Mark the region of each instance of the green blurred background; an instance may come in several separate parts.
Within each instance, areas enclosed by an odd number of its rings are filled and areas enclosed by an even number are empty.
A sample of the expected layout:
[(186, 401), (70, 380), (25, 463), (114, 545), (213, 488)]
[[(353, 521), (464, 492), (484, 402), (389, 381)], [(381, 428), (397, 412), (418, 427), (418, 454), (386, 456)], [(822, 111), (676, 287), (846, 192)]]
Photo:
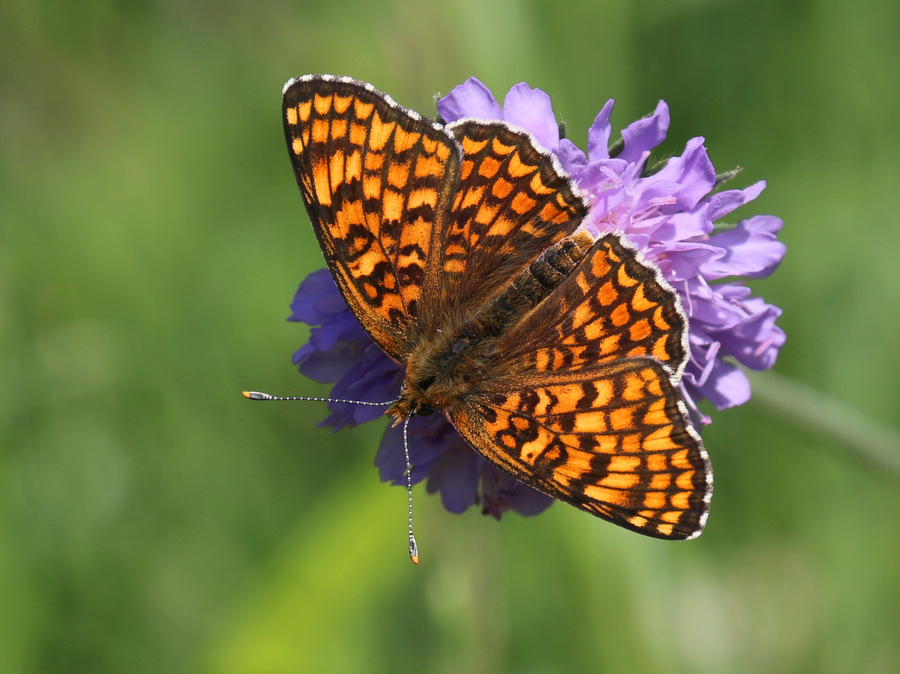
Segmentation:
[[(0, 10), (0, 541), (0, 671), (5, 672), (635, 672), (900, 672), (900, 479), (897, 472), (900, 320), (898, 189), (900, 182), (900, 7), (895, 1), (515, 0), (236, 2), (6, 0)], [(320, 404), (249, 404), (238, 393), (245, 388), (315, 396), (327, 390), (297, 375), (289, 356), (306, 340), (306, 327), (284, 322), (297, 283), (322, 262), (289, 166), (281, 130), (280, 93), (284, 80), (307, 72), (345, 74), (369, 81), (413, 109), (433, 115), (433, 97), (475, 74), (501, 96), (521, 79), (547, 91), (577, 144), (606, 98), (617, 98), (616, 129), (668, 100), (673, 120), (664, 152), (677, 153), (691, 136), (704, 135), (718, 170), (744, 166), (734, 187), (768, 179), (767, 192), (737, 216), (768, 212), (783, 217), (788, 254), (778, 273), (752, 287), (783, 310), (787, 341), (773, 375), (755, 378), (756, 396), (743, 408), (718, 413), (704, 435), (717, 474), (708, 532), (696, 542), (676, 544), (642, 538), (561, 505), (534, 519), (448, 515), (420, 486), (415, 493), (422, 566), (410, 566), (405, 549), (406, 493), (380, 484), (372, 463), (382, 423), (333, 435), (315, 425), (325, 412)]]

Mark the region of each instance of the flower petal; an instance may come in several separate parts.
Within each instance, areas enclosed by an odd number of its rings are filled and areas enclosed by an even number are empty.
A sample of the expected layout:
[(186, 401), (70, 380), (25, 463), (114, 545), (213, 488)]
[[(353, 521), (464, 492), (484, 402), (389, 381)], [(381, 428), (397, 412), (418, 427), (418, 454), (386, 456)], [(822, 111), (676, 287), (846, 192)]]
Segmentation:
[(659, 101), (654, 113), (631, 124), (622, 131), (624, 147), (618, 158), (631, 162), (639, 161), (644, 152), (651, 150), (656, 147), (665, 139), (670, 121), (668, 106), (664, 101)]
[(456, 87), (447, 95), (439, 99), (437, 103), (437, 110), (443, 120), (448, 123), (464, 118), (493, 119), (502, 119), (502, 109), (488, 88), (476, 78), (470, 77), (466, 82)]
[(524, 83), (519, 83), (511, 88), (504, 100), (503, 111), (503, 118), (511, 124), (522, 128), (532, 134), (545, 149), (554, 150), (559, 142), (559, 126), (553, 111), (550, 96), (540, 89), (533, 89)]

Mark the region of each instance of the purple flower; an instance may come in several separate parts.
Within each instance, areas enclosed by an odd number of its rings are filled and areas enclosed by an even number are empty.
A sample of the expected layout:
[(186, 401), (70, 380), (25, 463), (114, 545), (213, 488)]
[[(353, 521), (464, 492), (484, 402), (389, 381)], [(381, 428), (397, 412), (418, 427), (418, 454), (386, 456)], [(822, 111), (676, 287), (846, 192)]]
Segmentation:
[[(669, 121), (668, 106), (661, 101), (652, 115), (631, 124), (621, 131), (621, 141), (610, 146), (613, 100), (606, 103), (589, 130), (587, 154), (561, 135), (548, 94), (521, 83), (512, 87), (501, 106), (483, 84), (472, 77), (436, 103), (441, 116), (447, 123), (466, 117), (501, 120), (530, 132), (544, 147), (556, 155), (590, 203), (590, 212), (582, 226), (597, 234), (614, 231), (623, 235), (657, 266), (680, 297), (689, 321), (690, 358), (681, 385), (696, 418), (705, 424), (711, 420), (696, 407), (704, 397), (720, 410), (749, 400), (750, 384), (738, 365), (760, 370), (771, 368), (786, 337), (776, 323), (781, 310), (754, 296), (738, 277), (757, 278), (769, 275), (781, 261), (786, 247), (776, 239), (782, 220), (772, 216), (753, 216), (732, 226), (717, 224), (720, 219), (757, 197), (765, 186), (761, 181), (742, 190), (714, 191), (720, 184), (701, 137), (689, 140), (683, 153), (654, 168), (647, 165), (651, 151), (665, 139)], [(383, 402), (397, 398), (402, 368), (375, 346), (350, 313), (326, 269), (311, 273), (296, 292), (291, 319), (314, 325), (309, 342), (293, 356), (303, 373), (320, 382), (336, 382), (331, 397)], [(445, 508), (460, 513), (474, 503), (498, 519), (508, 508), (527, 515), (541, 512), (553, 501), (492, 466), (466, 445), (442, 414), (412, 418), (409, 428), (413, 483), (426, 479), (429, 493), (440, 492)], [(376, 459), (382, 480), (406, 486), (401, 428), (386, 431)], [(381, 416), (381, 408), (330, 403), (331, 414), (323, 423), (338, 429)]]

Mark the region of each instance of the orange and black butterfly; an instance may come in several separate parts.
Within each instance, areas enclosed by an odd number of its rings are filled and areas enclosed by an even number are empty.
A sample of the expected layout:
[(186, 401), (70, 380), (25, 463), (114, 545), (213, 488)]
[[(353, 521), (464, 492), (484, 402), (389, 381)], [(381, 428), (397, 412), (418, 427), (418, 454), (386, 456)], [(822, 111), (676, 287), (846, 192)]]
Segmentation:
[(589, 208), (557, 161), (527, 133), (499, 121), (462, 120), (446, 125), (430, 122), (367, 84), (347, 78), (307, 76), (289, 81), (283, 91), (284, 130), (296, 178), (327, 264), (349, 307), (371, 338), (406, 371), (398, 401), (386, 412), (399, 422), (415, 414), (442, 412), (477, 453), (531, 487), (626, 528), (657, 538), (690, 539), (700, 535), (707, 518), (712, 479), (708, 458), (679, 394), (680, 378), (688, 358), (687, 323), (677, 295), (663, 279), (659, 270), (614, 233), (597, 237), (579, 227)]

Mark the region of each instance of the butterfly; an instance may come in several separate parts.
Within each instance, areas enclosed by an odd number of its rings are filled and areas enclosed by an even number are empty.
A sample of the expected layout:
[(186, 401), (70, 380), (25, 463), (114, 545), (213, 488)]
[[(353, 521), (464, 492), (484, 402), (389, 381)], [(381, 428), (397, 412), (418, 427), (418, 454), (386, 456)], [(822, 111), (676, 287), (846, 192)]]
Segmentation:
[(333, 278), (352, 312), (370, 337), (405, 370), (398, 400), (386, 411), (398, 423), (418, 414), (443, 413), (466, 442), (485, 459), (535, 489), (630, 530), (662, 539), (691, 539), (701, 534), (707, 518), (712, 481), (709, 459), (679, 393), (680, 378), (688, 359), (687, 322), (678, 297), (657, 268), (616, 233), (597, 236), (580, 226), (590, 206), (555, 157), (526, 132), (500, 121), (463, 119), (446, 125), (428, 120), (368, 84), (350, 78), (310, 75), (290, 80), (283, 89), (283, 123), (292, 166), (315, 233)]

